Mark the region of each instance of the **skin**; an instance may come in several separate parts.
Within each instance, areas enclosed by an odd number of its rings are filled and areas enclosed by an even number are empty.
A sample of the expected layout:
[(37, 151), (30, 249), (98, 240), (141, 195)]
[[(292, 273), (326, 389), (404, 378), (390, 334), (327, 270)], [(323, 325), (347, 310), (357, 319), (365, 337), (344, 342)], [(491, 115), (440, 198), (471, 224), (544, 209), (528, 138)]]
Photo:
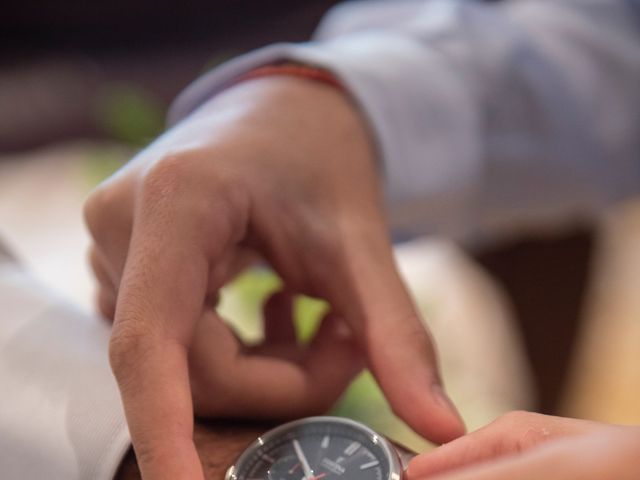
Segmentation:
[[(229, 422), (216, 421), (212, 422), (207, 422), (200, 420), (195, 424), (194, 433), (194, 441), (199, 455), (203, 460), (203, 467), (204, 475), (207, 480), (222, 480), (228, 467), (232, 465), (242, 451), (259, 436), (275, 425), (265, 423)], [(117, 480), (138, 480), (142, 477), (134, 454), (131, 450), (123, 461), (115, 478)]]
[(540, 480), (604, 480), (608, 479), (629, 480), (640, 478), (640, 427), (620, 426), (549, 416), (526, 412), (512, 412), (481, 429), (440, 447), (432, 452), (415, 457), (407, 468), (407, 480), (490, 480)]
[[(545, 479), (628, 480), (640, 478), (640, 427), (623, 427), (523, 412), (511, 412), (479, 430), (428, 453), (415, 457), (407, 469), (407, 480), (436, 479), (440, 480), (483, 479)], [(222, 479), (226, 470), (249, 443), (270, 428), (269, 424), (198, 422), (193, 436), (199, 453), (204, 462), (205, 478), (210, 479)], [(132, 452), (124, 461), (116, 478), (120, 480), (140, 479), (140, 473)]]
[[(221, 93), (153, 143), (91, 195), (84, 211), (94, 241), (91, 257), (100, 285), (99, 302), (104, 313), (115, 317), (109, 351), (112, 368), (118, 382), (137, 458), (145, 479), (203, 479), (203, 472), (193, 440), (193, 415), (240, 414), (247, 416), (282, 416), (323, 411), (360, 366), (349, 352), (362, 357), (377, 379), (395, 412), (419, 433), (440, 444), (464, 434), (463, 423), (442, 388), (433, 344), (397, 272), (384, 218), (375, 153), (363, 120), (345, 95), (332, 87), (302, 79), (275, 77), (244, 82)], [(273, 361), (273, 341), (259, 352), (247, 351), (211, 311), (221, 287), (243, 268), (257, 260), (268, 263), (282, 277), (287, 295), (305, 294), (325, 299), (332, 308), (326, 331), (310, 352), (287, 353), (280, 348)], [(351, 340), (334, 340), (341, 337), (337, 323), (347, 327)], [(287, 315), (269, 320), (267, 324), (289, 323)], [(348, 374), (326, 375), (343, 369), (344, 358)], [(275, 327), (271, 336), (279, 336), (283, 328)]]

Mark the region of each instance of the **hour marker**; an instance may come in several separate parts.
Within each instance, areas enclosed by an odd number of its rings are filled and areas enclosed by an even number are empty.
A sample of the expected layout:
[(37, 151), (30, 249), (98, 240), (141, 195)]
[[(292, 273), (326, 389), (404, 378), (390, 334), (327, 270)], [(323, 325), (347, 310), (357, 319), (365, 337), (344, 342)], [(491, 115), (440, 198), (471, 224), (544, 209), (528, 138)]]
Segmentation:
[(360, 470), (364, 470), (378, 465), (379, 463), (379, 461), (378, 460), (374, 460), (360, 465)]
[(275, 459), (272, 457), (266, 454), (264, 454), (260, 457), (264, 460), (270, 463), (275, 463)]
[(330, 442), (330, 438), (328, 435), (324, 437), (321, 443), (321, 448), (325, 449), (328, 448)]
[(349, 456), (353, 455), (360, 447), (362, 445), (358, 442), (353, 442), (344, 450), (344, 454)]

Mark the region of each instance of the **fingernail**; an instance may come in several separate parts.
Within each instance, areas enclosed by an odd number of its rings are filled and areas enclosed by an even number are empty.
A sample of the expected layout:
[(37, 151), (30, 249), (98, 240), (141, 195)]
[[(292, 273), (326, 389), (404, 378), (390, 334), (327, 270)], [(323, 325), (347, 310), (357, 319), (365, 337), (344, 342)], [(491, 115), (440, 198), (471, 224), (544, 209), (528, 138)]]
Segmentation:
[(456, 407), (453, 402), (446, 393), (443, 388), (441, 384), (433, 384), (432, 389), (435, 398), (439, 405), (445, 408), (453, 413), (462, 422), (461, 417)]

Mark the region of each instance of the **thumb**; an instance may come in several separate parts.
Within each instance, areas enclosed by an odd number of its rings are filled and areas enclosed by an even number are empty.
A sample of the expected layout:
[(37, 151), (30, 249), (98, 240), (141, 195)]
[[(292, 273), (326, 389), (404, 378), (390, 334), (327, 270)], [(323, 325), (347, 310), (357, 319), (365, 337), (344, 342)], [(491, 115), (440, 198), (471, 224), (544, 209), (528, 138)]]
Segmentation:
[(431, 336), (420, 317), (399, 274), (391, 248), (384, 234), (375, 239), (370, 236), (364, 239), (352, 236), (351, 247), (340, 263), (330, 301), (354, 331), (367, 360), (368, 366), (377, 380), (394, 412), (418, 433), (435, 442), (442, 443), (458, 437), (464, 433), (464, 425), (457, 411), (445, 393), (438, 368), (436, 351)]

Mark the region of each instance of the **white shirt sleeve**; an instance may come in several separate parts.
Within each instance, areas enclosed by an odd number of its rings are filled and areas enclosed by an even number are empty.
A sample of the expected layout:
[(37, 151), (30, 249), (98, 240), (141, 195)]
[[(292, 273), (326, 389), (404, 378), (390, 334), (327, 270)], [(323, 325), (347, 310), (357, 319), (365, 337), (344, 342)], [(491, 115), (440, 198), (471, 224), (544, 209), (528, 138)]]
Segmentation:
[(636, 0), (517, 0), (489, 3), (467, 0), (349, 2), (331, 11), (319, 28), (315, 41), (305, 44), (277, 44), (240, 57), (202, 76), (177, 99), (170, 113), (170, 122), (178, 121), (247, 70), (279, 60), (293, 60), (329, 69), (344, 83), (367, 120), (375, 137), (386, 180), (390, 224), (398, 235), (407, 236), (435, 231), (470, 238), (489, 238), (517, 228), (553, 224), (592, 215), (614, 201), (636, 193), (640, 188), (640, 18)]
[(2, 394), (0, 405), (0, 477), (9, 480), (47, 479), (54, 480), (112, 480), (130, 444), (130, 439), (116, 383), (109, 367), (107, 351), (109, 328), (104, 321), (88, 316), (57, 300), (15, 263), (0, 261), (0, 387)]

